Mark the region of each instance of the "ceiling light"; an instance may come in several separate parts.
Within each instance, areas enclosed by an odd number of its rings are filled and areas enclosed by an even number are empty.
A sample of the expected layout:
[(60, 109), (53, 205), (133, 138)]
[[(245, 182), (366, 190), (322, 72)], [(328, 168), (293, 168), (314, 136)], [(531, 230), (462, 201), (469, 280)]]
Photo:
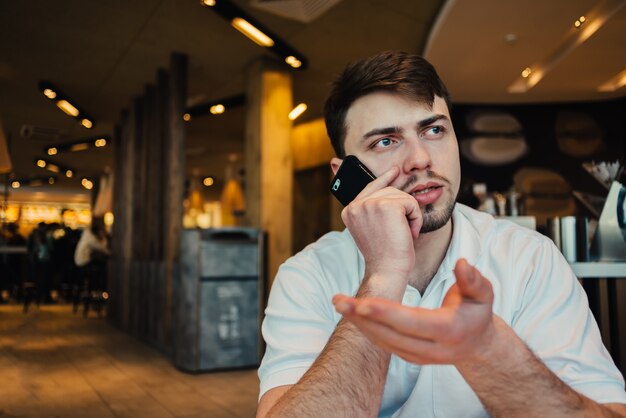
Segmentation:
[(50, 144), (42, 150), (49, 155), (54, 155), (70, 151), (70, 152), (87, 150), (91, 148), (101, 148), (106, 146), (111, 143), (111, 138), (108, 136), (103, 136), (100, 135), (96, 136), (92, 136), (79, 139), (72, 142), (66, 142), (54, 144)]
[(55, 179), (54, 177), (50, 177), (48, 180), (48, 183), (51, 185), (55, 183)]
[(529, 77), (532, 71), (530, 67), (526, 67), (521, 73), (522, 77), (527, 78)]
[(45, 88), (47, 89), (44, 89), (43, 93), (47, 98), (52, 99), (56, 98), (57, 95), (55, 91), (49, 88)]
[[(52, 172), (57, 173), (64, 172), (68, 178), (73, 175), (73, 169), (69, 167), (58, 164), (49, 160), (40, 159), (36, 159), (35, 162), (38, 167), (47, 169)], [(42, 180), (45, 181), (49, 178), (43, 176)], [(69, 171), (70, 175), (67, 174)]]
[(91, 117), (90, 117), (83, 111), (73, 104), (72, 105), (73, 100), (71, 100), (52, 84), (46, 81), (39, 81), (39, 88), (47, 98), (53, 100), (57, 107), (69, 116), (76, 118), (83, 126), (89, 129), (93, 127), (95, 123)]
[(293, 121), (301, 115), (307, 109), (307, 105), (305, 103), (301, 103), (295, 107), (288, 115), (289, 119)]
[(191, 117), (192, 116), (188, 113), (185, 113), (183, 116), (183, 120), (186, 121), (190, 121)]
[(300, 68), (302, 64), (302, 62), (295, 57), (291, 55), (285, 58), (285, 62), (294, 68)]
[(62, 99), (62, 100), (57, 101), (56, 105), (69, 116), (77, 117), (79, 114), (79, 112), (77, 108), (67, 101)]
[(203, 184), (208, 187), (213, 185), (214, 183), (214, 179), (211, 177), (207, 177), (203, 179)]
[(268, 36), (260, 30), (246, 20), (240, 17), (235, 17), (231, 23), (233, 27), (250, 39), (258, 45), (264, 47), (271, 47), (274, 45), (274, 41)]
[(20, 188), (20, 186), (21, 186), (19, 181), (14, 181), (11, 183), (11, 187), (15, 189)]
[(78, 144), (74, 144), (69, 147), (69, 151), (79, 151), (86, 150), (90, 147), (89, 143), (76, 143)]
[[(279, 57), (281, 61), (286, 62), (291, 68), (300, 70), (306, 68), (307, 62), (305, 57), (274, 33), (236, 4), (244, 2), (236, 0), (200, 0), (200, 4), (204, 6), (209, 5), (213, 7), (205, 7), (205, 9), (210, 10), (229, 22), (233, 27), (257, 44), (268, 49), (274, 54)], [(197, 114), (191, 113), (192, 118)], [(289, 62), (285, 61), (289, 58)]]
[(82, 185), (85, 189), (90, 190), (93, 188), (93, 184), (89, 179), (85, 178), (83, 178), (81, 182)]
[[(535, 86), (544, 78), (546, 74), (557, 66), (559, 62), (566, 58), (595, 33), (625, 4), (621, 1), (604, 1), (602, 2), (596, 2), (595, 6), (587, 13), (579, 17), (573, 25), (580, 30), (568, 30), (564, 39), (549, 55), (531, 65), (532, 72), (527, 78), (520, 76), (506, 89), (510, 93), (525, 93)], [(587, 18), (587, 16), (593, 16), (593, 18)]]
[(598, 87), (598, 92), (612, 92), (617, 90), (621, 88), (626, 85), (626, 69), (625, 69), (612, 78)]
[(240, 95), (228, 97), (208, 102), (199, 103), (191, 107), (186, 108), (186, 111), (189, 115), (190, 119), (193, 118), (206, 116), (209, 114), (214, 114), (212, 115), (223, 113), (228, 108), (230, 110), (244, 105), (246, 101), (245, 95)]
[(225, 109), (225, 108), (222, 104), (218, 104), (210, 107), (210, 113), (215, 115), (224, 113)]
[(74, 175), (73, 174), (72, 170), (66, 170), (65, 173), (66, 177), (70, 178)]

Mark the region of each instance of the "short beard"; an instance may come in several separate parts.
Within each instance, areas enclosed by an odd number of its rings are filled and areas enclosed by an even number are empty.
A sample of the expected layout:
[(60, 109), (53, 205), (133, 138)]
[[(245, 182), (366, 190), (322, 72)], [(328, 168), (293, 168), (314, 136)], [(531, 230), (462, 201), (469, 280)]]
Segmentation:
[(433, 205), (429, 204), (424, 207), (423, 214), (423, 222), (419, 233), (427, 233), (435, 231), (441, 228), (447, 224), (451, 218), (456, 202), (455, 198), (447, 203), (446, 207), (439, 211), (435, 211)]
[[(431, 203), (426, 205), (422, 208), (423, 222), (419, 233), (427, 233), (435, 231), (446, 225), (451, 218), (456, 202), (456, 196), (453, 196), (442, 210), (436, 211)], [(449, 186), (451, 185), (450, 181), (446, 178), (437, 174), (430, 170), (428, 170), (426, 174), (426, 178), (437, 179)], [(413, 185), (418, 181), (417, 176), (412, 176), (400, 189), (408, 192)]]

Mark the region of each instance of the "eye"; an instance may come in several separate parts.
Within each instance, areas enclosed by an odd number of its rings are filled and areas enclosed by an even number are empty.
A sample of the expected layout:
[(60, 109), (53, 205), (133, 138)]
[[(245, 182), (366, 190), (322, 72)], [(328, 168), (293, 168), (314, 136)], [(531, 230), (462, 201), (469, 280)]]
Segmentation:
[(422, 136), (424, 136), (430, 138), (438, 138), (442, 136), (445, 132), (445, 128), (443, 126), (437, 125), (436, 126), (432, 126), (428, 128), (423, 132)]
[(383, 147), (388, 147), (393, 144), (393, 140), (392, 139), (388, 137), (384, 137), (374, 143), (373, 147), (380, 147), (385, 148)]

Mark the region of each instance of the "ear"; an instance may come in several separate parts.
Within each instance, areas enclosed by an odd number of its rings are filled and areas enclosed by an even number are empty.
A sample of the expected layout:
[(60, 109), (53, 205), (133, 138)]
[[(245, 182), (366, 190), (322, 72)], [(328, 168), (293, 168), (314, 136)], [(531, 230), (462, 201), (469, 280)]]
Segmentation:
[(334, 175), (336, 174), (343, 161), (342, 159), (335, 157), (333, 157), (330, 162), (330, 165)]

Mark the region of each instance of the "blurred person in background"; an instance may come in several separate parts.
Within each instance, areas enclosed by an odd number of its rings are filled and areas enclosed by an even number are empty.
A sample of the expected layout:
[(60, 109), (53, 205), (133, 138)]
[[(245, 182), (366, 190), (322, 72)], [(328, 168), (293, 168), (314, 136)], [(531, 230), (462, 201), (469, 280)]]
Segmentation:
[[(110, 254), (105, 226), (103, 218), (99, 217), (94, 217), (90, 228), (86, 228), (82, 233), (75, 250), (74, 255), (74, 261), (78, 269), (78, 274), (79, 280), (83, 285), (83, 289), (88, 296), (94, 290), (106, 291), (106, 260)], [(77, 302), (78, 292), (75, 291), (74, 309), (77, 310)]]
[[(19, 287), (22, 281), (21, 272), (22, 255), (18, 254), (6, 254), (6, 267), (7, 277), (6, 290), (8, 290), (10, 298), (15, 298)], [(26, 240), (19, 232), (19, 226), (15, 223), (9, 223), (6, 228), (5, 241), (6, 245), (10, 247), (24, 247), (26, 244)]]

